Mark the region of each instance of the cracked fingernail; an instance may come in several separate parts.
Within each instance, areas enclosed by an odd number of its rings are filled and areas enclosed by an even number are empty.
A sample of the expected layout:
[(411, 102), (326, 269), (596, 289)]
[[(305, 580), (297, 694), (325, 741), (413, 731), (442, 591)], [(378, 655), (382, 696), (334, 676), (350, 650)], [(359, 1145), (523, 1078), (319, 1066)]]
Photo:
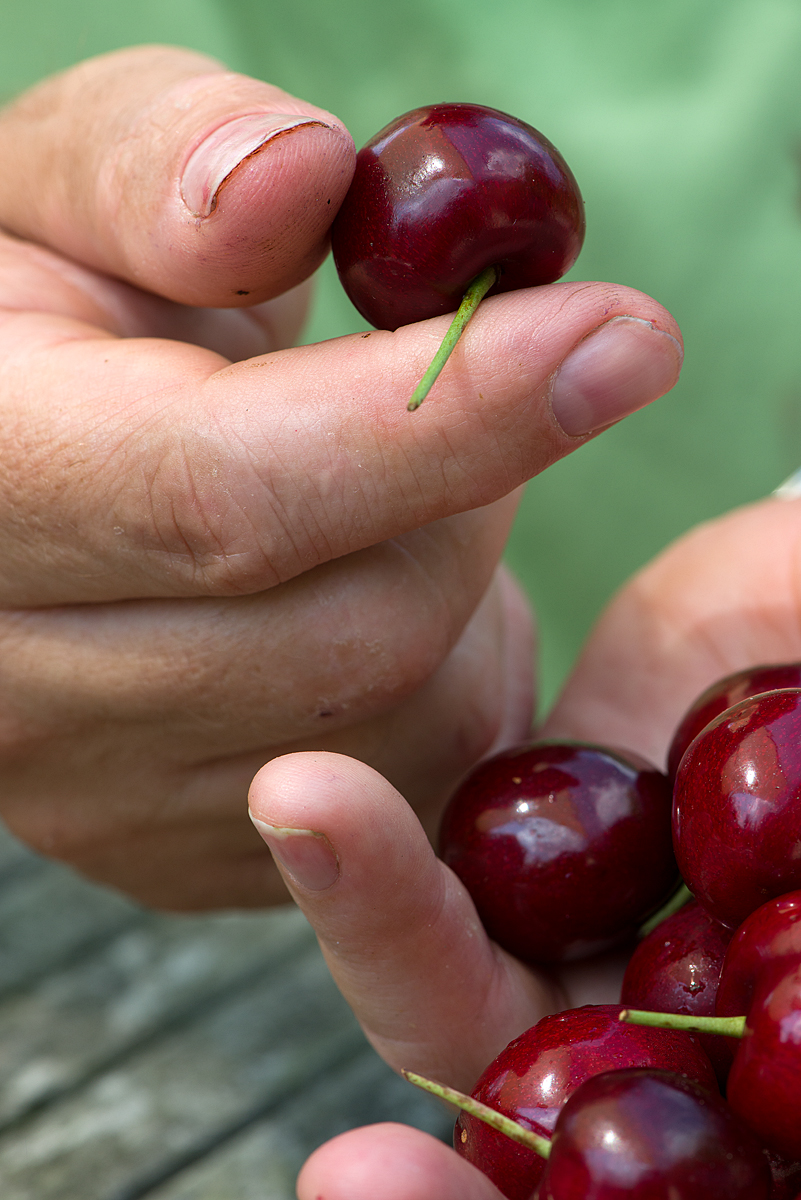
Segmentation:
[(317, 118), (295, 114), (257, 113), (234, 118), (211, 132), (192, 153), (184, 168), (180, 188), (183, 203), (195, 217), (207, 217), (215, 210), (220, 191), (224, 183), (240, 164), (274, 138), (301, 126), (310, 124), (330, 128)]

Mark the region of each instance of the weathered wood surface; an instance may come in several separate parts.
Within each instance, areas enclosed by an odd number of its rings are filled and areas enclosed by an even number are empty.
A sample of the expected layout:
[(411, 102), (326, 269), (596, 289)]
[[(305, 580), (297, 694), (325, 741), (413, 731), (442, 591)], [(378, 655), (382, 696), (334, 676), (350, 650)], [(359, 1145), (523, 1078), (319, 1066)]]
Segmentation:
[(316, 1145), (352, 1125), (386, 1119), (406, 1121), (446, 1137), (450, 1122), (438, 1106), (393, 1076), (369, 1049), (329, 977), (308, 926), (297, 911), (289, 908), (262, 914), (190, 918), (153, 915), (26, 852), (4, 834), (0, 836), (0, 1198), (8, 1200), (292, 1200), (298, 1167)]

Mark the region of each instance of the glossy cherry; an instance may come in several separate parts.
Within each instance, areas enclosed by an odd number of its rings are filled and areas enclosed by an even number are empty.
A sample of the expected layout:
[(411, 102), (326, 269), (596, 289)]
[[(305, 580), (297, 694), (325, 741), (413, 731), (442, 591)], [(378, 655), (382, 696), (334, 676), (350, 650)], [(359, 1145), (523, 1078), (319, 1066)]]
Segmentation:
[(716, 1014), (724, 1016), (748, 1014), (759, 977), (768, 964), (784, 959), (790, 961), (801, 958), (801, 890), (777, 897), (756, 909), (734, 933), (725, 956), (716, 1003)]
[(801, 689), (790, 689), (765, 693), (743, 701), (725, 711), (693, 741), (683, 757), (676, 777), (674, 793), (674, 848), (683, 877), (696, 898), (717, 919), (733, 928), (769, 899), (801, 887)]
[(581, 1085), (563, 1107), (555, 1127), (551, 1150), (537, 1195), (538, 1200), (768, 1200), (771, 1176), (761, 1146), (722, 1100), (686, 1078), (659, 1071), (630, 1069), (599, 1074)]
[(331, 229), (334, 258), (344, 289), (360, 313), (374, 326), (389, 329), (456, 310), (469, 283), (487, 267), (494, 266), (499, 275), (492, 291), (500, 292), (552, 282), (567, 271), (580, 252), (585, 230), (583, 203), (576, 181), (559, 152), (533, 127), (504, 113), (476, 104), (446, 103), (421, 107), (399, 117), (379, 132), (359, 151), (353, 181)]
[(669, 896), (678, 879), (670, 842), (670, 790), (667, 778), (636, 756), (579, 744), (543, 743), (504, 752), (480, 764), (463, 782), (445, 809), (440, 830), (440, 855), (465, 884), (491, 937), (516, 956), (527, 962), (555, 962), (586, 956), (625, 940)]
[[(620, 1024), (618, 1006), (587, 1006), (549, 1016), (508, 1045), (481, 1076), (472, 1093), (473, 1097), (544, 1137), (550, 1137), (562, 1105), (581, 1083), (602, 1071), (625, 1067), (655, 1067), (683, 1074), (712, 1089), (716, 1088), (713, 1070), (696, 1037), (682, 1032)], [(528, 1200), (543, 1170), (543, 1161), (535, 1152), (517, 1144), (474, 1117), (462, 1112), (455, 1125), (454, 1144), (457, 1152), (482, 1170), (509, 1200)]]
[[(724, 958), (733, 932), (712, 918), (696, 901), (692, 901), (664, 921), (639, 943), (627, 966), (621, 990), (622, 1006), (638, 1009), (709, 1016), (716, 1014), (715, 1004)], [(720, 1037), (701, 1035), (700, 1042), (715, 1067), (719, 1080), (724, 1082), (731, 1060)], [(741, 1007), (733, 1015), (745, 1012)]]
[(729, 675), (715, 683), (701, 694), (686, 713), (674, 735), (668, 754), (668, 773), (674, 778), (682, 756), (692, 741), (705, 726), (728, 708), (744, 699), (772, 690), (801, 687), (801, 662), (786, 664), (762, 665), (745, 669)]
[(728, 1083), (727, 1098), (732, 1107), (770, 1149), (790, 1160), (801, 1160), (801, 958), (790, 961), (780, 959), (764, 967), (758, 979), (747, 1017), (746, 1031), (737, 1050)]

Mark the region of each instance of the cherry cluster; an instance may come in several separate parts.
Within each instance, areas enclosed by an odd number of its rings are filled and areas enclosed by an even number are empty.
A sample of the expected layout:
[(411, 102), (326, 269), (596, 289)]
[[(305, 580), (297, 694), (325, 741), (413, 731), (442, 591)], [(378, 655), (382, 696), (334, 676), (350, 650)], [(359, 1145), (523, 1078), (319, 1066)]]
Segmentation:
[(558, 963), (621, 943), (675, 891), (679, 868), (684, 885), (664, 907), (665, 916), (639, 942), (624, 977), (620, 1006), (588, 1006), (545, 1018), (508, 1046), (481, 1076), (456, 1123), (455, 1149), (484, 1171), (509, 1200), (801, 1200), (801, 663), (752, 669), (726, 678), (701, 695), (683, 719), (671, 745), (667, 777), (625, 752), (563, 743), (529, 745), (484, 762), (465, 780), (448, 806), (441, 829), (441, 855), (463, 879), (490, 934), (507, 949), (529, 963)]

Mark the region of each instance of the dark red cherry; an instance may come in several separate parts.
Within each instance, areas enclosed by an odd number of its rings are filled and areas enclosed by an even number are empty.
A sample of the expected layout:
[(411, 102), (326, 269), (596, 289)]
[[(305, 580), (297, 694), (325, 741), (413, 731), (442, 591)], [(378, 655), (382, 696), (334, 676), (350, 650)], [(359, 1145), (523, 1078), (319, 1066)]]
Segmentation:
[[(550, 1137), (562, 1105), (581, 1083), (602, 1071), (625, 1067), (655, 1067), (683, 1074), (714, 1090), (715, 1076), (696, 1036), (681, 1032), (619, 1023), (619, 1006), (584, 1006), (547, 1017), (507, 1046), (482, 1075), (472, 1093), (473, 1097), (544, 1137)], [(528, 1200), (543, 1170), (543, 1161), (535, 1152), (517, 1144), (478, 1119), (462, 1112), (457, 1119), (453, 1141), (458, 1152), (483, 1171), (509, 1200)]]
[(764, 967), (757, 982), (752, 1003), (748, 1011), (745, 1034), (737, 1050), (728, 1083), (727, 1098), (730, 1104), (768, 1148), (790, 1160), (801, 1160), (801, 958), (793, 960), (780, 959)]
[(682, 756), (691, 742), (705, 726), (728, 708), (746, 698), (772, 690), (801, 687), (801, 663), (763, 665), (738, 671), (718, 681), (701, 694), (684, 716), (674, 736), (668, 755), (668, 773), (674, 778)]
[[(712, 918), (696, 901), (692, 901), (664, 921), (640, 942), (628, 964), (622, 985), (621, 1002), (623, 1006), (642, 1010), (708, 1016), (715, 1015), (715, 1001), (724, 959), (733, 932)], [(700, 1035), (701, 1044), (715, 1067), (719, 1080), (724, 1082), (731, 1060), (720, 1037)], [(739, 1008), (732, 1015), (744, 1013), (747, 1009)]]
[(676, 886), (677, 873), (670, 842), (670, 790), (667, 778), (636, 756), (579, 744), (543, 743), (504, 752), (480, 764), (462, 783), (444, 812), (440, 832), (440, 855), (467, 886), (487, 931), (499, 944), (524, 961), (545, 963), (574, 959), (597, 952), (631, 937), (643, 919), (658, 908)]
[(552, 282), (568, 271), (581, 249), (585, 228), (583, 204), (576, 181), (560, 153), (533, 127), (504, 113), (476, 104), (444, 103), (420, 108), (399, 117), (374, 136), (358, 154), (353, 181), (332, 227), (333, 254), (340, 279), (354, 306), (373, 326), (393, 330), (402, 325), (456, 310), (469, 283), (486, 268), (495, 265), (500, 275), (492, 291), (500, 292)]
[(725, 958), (717, 1000), (718, 1015), (736, 1015), (748, 1012), (752, 1002), (757, 981), (765, 966), (782, 959), (793, 960), (801, 957), (801, 890), (780, 896), (766, 903), (752, 913), (733, 934)]
[(771, 1174), (759, 1143), (720, 1097), (679, 1076), (653, 1070), (631, 1069), (600, 1074), (581, 1085), (566, 1103), (556, 1123), (551, 1150), (537, 1196), (541, 1200), (768, 1200)]
[(750, 1008), (759, 976), (767, 965), (781, 959), (793, 960), (801, 957), (801, 890), (777, 897), (756, 909), (734, 933), (725, 957), (716, 1004), (717, 1015), (728, 1016), (747, 1014)]
[(720, 921), (734, 928), (767, 900), (801, 887), (801, 689), (769, 692), (743, 701), (725, 711), (694, 740), (683, 757), (676, 777), (674, 793), (674, 847), (683, 878), (699, 902)]

